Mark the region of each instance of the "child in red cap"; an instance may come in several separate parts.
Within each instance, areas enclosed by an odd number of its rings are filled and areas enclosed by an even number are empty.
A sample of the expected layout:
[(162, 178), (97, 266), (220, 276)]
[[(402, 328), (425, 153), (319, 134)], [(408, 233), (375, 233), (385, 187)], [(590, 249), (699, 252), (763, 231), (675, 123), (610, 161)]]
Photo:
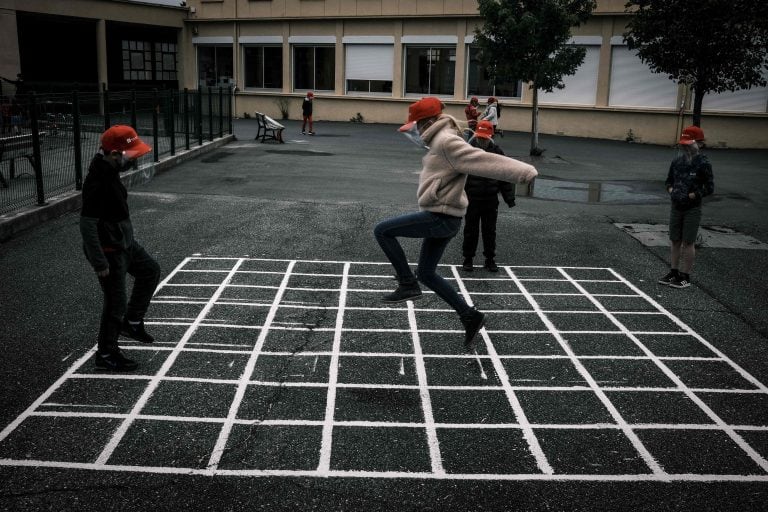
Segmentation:
[[(101, 148), (92, 160), (83, 187), (80, 226), (85, 254), (97, 275), (103, 294), (103, 303), (95, 364), (98, 369), (114, 371), (131, 371), (137, 367), (137, 363), (122, 354), (117, 343), (120, 334), (145, 343), (152, 343), (155, 339), (145, 331), (143, 319), (160, 278), (160, 266), (134, 238), (127, 200), (127, 192), (121, 181), (119, 173), (126, 169), (138, 158), (151, 151), (151, 147), (144, 143), (131, 126), (115, 125), (101, 135)], [(126, 273), (136, 278), (129, 302), (126, 291)]]
[[(464, 344), (467, 350), (473, 350), (476, 336), (484, 325), (485, 315), (467, 303), (448, 282), (435, 271), (449, 242), (458, 232), (468, 204), (464, 188), (468, 173), (511, 182), (530, 182), (538, 173), (532, 165), (471, 147), (463, 138), (456, 119), (442, 113), (443, 105), (439, 98), (427, 97), (410, 105), (408, 120), (399, 130), (428, 151), (423, 158), (417, 193), (419, 212), (399, 216), (382, 221), (374, 229), (374, 234), (383, 251), (395, 269), (398, 285), (395, 291), (384, 296), (384, 303), (397, 303), (420, 298), (422, 294), (418, 281), (424, 284), (458, 313), (465, 330)], [(416, 275), (412, 271), (397, 237), (416, 238), (423, 239)]]
[(312, 118), (313, 112), (313, 100), (314, 94), (311, 92), (307, 92), (306, 96), (303, 101), (302, 106), (302, 110), (303, 122), (302, 127), (301, 134), (306, 134), (306, 127), (308, 122), (309, 128), (309, 135), (315, 135), (315, 132), (313, 130), (313, 122)]

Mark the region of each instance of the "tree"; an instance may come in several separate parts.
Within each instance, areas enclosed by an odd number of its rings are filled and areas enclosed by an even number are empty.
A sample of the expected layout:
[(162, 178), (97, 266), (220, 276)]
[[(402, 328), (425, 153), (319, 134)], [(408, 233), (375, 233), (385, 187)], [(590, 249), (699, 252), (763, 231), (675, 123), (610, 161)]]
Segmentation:
[(496, 81), (509, 81), (521, 80), (528, 82), (533, 95), (531, 142), (530, 155), (539, 155), (544, 151), (538, 147), (538, 89), (551, 92), (556, 88), (563, 89), (562, 77), (574, 74), (583, 61), (586, 53), (584, 48), (566, 45), (571, 36), (571, 29), (586, 21), (595, 7), (595, 0), (478, 0), (479, 12), (483, 20), (483, 25), (475, 30), (475, 42), (480, 47), (482, 62)]
[(768, 70), (768, 2), (749, 0), (636, 0), (625, 3), (625, 11), (634, 13), (623, 36), (629, 48), (638, 51), (639, 58), (655, 72), (668, 74), (671, 79), (692, 87), (693, 95), (693, 124), (700, 127), (703, 98), (706, 93), (713, 92), (717, 93), (766, 85), (764, 70)]

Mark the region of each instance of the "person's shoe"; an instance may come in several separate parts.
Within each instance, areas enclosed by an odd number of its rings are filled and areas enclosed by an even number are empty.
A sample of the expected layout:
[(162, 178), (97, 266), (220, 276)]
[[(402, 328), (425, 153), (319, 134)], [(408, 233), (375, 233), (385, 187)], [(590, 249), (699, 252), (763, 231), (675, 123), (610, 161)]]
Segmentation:
[(463, 264), (462, 263), (462, 268), (464, 271), (471, 272), (473, 271), (473, 265), (472, 258), (468, 257), (466, 259), (465, 257)]
[(690, 286), (690, 278), (682, 275), (677, 275), (668, 285), (674, 288), (685, 288)]
[(105, 353), (96, 352), (95, 357), (95, 366), (99, 369), (110, 371), (134, 371), (139, 366), (136, 362), (123, 356), (119, 349), (118, 349)]
[(307, 134), (306, 133), (306, 132), (302, 130), (301, 133), (303, 135)]
[(491, 272), (498, 272), (499, 268), (496, 264), (493, 258), (487, 258), (485, 262), (484, 268)]
[(484, 325), (485, 323), (485, 315), (473, 307), (472, 307), (460, 315), (460, 319), (465, 329), (465, 338), (464, 345), (466, 349), (471, 351), (475, 346), (475, 338)]
[(382, 301), (388, 304), (400, 303), (409, 300), (416, 300), (422, 297), (422, 293), (417, 280), (411, 281), (400, 281), (395, 291), (385, 295)]
[(678, 276), (678, 272), (675, 270), (671, 270), (669, 273), (662, 277), (658, 280), (658, 284), (667, 285), (669, 286)]
[(315, 135), (315, 132), (313, 131), (309, 131), (308, 134), (311, 135)]
[(120, 334), (126, 337), (145, 343), (152, 343), (155, 339), (145, 331), (143, 319), (136, 323), (129, 322), (126, 318), (123, 323)]

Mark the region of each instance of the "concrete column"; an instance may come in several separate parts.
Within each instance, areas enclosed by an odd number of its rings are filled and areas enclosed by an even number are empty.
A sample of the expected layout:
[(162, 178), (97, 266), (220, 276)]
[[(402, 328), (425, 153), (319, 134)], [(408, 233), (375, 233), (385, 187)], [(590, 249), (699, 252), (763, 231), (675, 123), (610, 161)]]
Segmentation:
[(393, 71), (392, 98), (402, 98), (404, 86), (403, 79), (404, 58), (403, 47), (401, 40), (403, 33), (403, 24), (402, 20), (393, 21), (394, 48), (393, 63), (394, 68)]
[(603, 17), (602, 21), (601, 32), (602, 39), (600, 51), (597, 82), (596, 101), (596, 106), (601, 107), (606, 107), (609, 103), (610, 81), (610, 76), (612, 52), (611, 39), (613, 35), (613, 25), (614, 21), (613, 17)]
[(344, 76), (345, 55), (343, 42), (344, 30), (344, 24), (343, 20), (338, 20), (336, 24), (335, 63), (335, 95), (339, 96), (343, 96), (345, 91)]
[(467, 69), (466, 62), (466, 50), (465, 37), (467, 34), (467, 20), (459, 20), (457, 23), (457, 41), (455, 67), (454, 100), (463, 101), (466, 96), (466, 86), (467, 78), (466, 73)]
[(101, 84), (108, 83), (107, 49), (106, 30), (106, 21), (100, 18), (97, 22), (96, 41), (97, 53), (97, 70), (99, 85), (101, 88)]
[(286, 21), (282, 23), (283, 51), (283, 82), (282, 93), (290, 93), (292, 90), (292, 86), (291, 82), (292, 78), (292, 63), (291, 46), (289, 42), (290, 32), (290, 22)]

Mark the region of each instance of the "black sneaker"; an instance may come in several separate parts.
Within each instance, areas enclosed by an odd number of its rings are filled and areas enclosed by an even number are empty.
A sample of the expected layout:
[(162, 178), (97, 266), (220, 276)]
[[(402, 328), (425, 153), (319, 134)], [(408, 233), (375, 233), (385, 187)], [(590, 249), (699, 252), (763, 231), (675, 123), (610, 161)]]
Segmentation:
[(103, 353), (97, 352), (95, 355), (95, 365), (98, 369), (110, 371), (134, 371), (139, 365), (134, 361), (125, 357), (118, 349), (107, 353)]
[(485, 323), (485, 315), (473, 307), (460, 315), (461, 322), (465, 328), (465, 338), (464, 345), (466, 349), (470, 351), (474, 349), (476, 336), (483, 327)]
[(485, 263), (484, 268), (491, 272), (498, 272), (499, 268), (496, 264), (493, 258), (488, 258), (490, 259), (486, 259)]
[(675, 270), (671, 270), (669, 273), (662, 277), (657, 281), (660, 284), (669, 286), (678, 276), (678, 272)]
[(463, 264), (462, 263), (462, 268), (464, 271), (471, 272), (473, 271), (473, 265), (472, 258), (468, 257), (466, 259), (465, 257)]
[(311, 131), (309, 131), (308, 134), (314, 136), (315, 134), (315, 132)]
[(417, 300), (422, 297), (422, 293), (417, 281), (405, 283), (400, 283), (394, 292), (385, 295), (382, 301), (388, 304), (393, 304), (403, 302), (409, 300)]
[(126, 337), (145, 343), (152, 343), (155, 339), (145, 331), (143, 318), (138, 324), (132, 324), (126, 319), (123, 323), (120, 334)]
[(689, 278), (678, 275), (669, 283), (669, 286), (676, 288), (685, 288), (690, 286), (690, 282)]

